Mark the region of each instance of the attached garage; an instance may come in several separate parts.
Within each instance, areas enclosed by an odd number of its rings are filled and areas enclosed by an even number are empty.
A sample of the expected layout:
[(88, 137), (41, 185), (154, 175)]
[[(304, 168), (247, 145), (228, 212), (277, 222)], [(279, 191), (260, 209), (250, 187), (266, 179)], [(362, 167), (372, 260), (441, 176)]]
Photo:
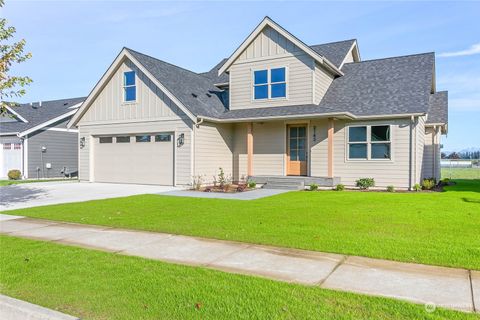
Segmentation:
[(167, 132), (153, 133), (129, 135), (109, 135), (93, 136), (94, 143), (93, 158), (93, 175), (94, 181), (99, 182), (128, 183), (149, 184), (162, 185), (174, 185), (174, 167), (175, 159), (173, 139), (173, 133)]

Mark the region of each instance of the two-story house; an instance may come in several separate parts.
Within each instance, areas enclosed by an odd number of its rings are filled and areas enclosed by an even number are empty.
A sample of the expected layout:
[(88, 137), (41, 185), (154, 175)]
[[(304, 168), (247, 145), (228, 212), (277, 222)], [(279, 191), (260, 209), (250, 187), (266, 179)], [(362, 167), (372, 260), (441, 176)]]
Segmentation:
[(430, 53), (361, 61), (356, 39), (317, 45), (307, 45), (267, 16), (234, 52), (208, 72), (196, 73), (124, 47), (68, 125), (79, 128), (79, 161), (80, 179), (88, 181), (175, 185), (189, 185), (193, 176), (203, 176), (206, 182), (213, 179), (220, 167), (235, 180), (250, 176), (259, 182), (268, 182), (270, 177), (306, 177), (325, 186), (338, 184), (353, 185), (360, 177), (373, 177), (378, 186), (393, 185), (398, 188), (410, 188), (424, 177), (440, 177), (440, 136), (447, 132), (447, 92), (437, 92), (435, 86), (435, 55)]

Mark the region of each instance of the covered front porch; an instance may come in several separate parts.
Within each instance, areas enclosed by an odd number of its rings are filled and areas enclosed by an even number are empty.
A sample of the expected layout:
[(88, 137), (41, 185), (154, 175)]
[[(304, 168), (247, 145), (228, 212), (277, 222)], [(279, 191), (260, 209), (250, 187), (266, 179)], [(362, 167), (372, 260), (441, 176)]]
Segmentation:
[(234, 174), (239, 177), (248, 177), (260, 184), (276, 187), (277, 185), (281, 187), (288, 186), (299, 189), (314, 183), (324, 187), (332, 187), (341, 182), (340, 178), (334, 176), (334, 118), (330, 118), (288, 121), (250, 122), (236, 125), (235, 138), (234, 162)]

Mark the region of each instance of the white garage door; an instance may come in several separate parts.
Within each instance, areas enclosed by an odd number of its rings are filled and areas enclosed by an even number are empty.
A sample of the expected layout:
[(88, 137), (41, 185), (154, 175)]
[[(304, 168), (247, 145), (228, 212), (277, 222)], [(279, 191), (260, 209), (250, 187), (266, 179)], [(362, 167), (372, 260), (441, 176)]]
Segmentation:
[(102, 136), (94, 138), (95, 142), (93, 155), (94, 159), (94, 181), (99, 182), (133, 183), (142, 184), (174, 185), (174, 151), (173, 138), (171, 133), (156, 133), (154, 134), (145, 134), (117, 136)]
[(22, 171), (22, 144), (17, 142), (5, 142), (2, 144), (0, 144), (0, 178), (4, 178), (8, 176), (8, 171), (16, 169)]

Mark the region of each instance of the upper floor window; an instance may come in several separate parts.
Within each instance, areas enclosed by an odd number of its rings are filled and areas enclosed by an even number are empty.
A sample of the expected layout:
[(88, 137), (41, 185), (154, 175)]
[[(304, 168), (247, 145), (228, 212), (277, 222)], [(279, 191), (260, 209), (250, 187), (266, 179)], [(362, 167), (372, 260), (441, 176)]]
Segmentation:
[(136, 101), (136, 94), (135, 75), (135, 71), (127, 71), (129, 72), (124, 72), (124, 86), (123, 84), (124, 92), (124, 100), (125, 102), (129, 102)]
[(378, 126), (350, 126), (348, 129), (348, 159), (358, 160), (359, 159), (368, 160), (391, 159), (391, 142), (390, 125), (380, 125)]
[(263, 99), (286, 98), (286, 67), (281, 67), (283, 68), (278, 68), (262, 70), (258, 70), (254, 71), (254, 99), (257, 100)]

